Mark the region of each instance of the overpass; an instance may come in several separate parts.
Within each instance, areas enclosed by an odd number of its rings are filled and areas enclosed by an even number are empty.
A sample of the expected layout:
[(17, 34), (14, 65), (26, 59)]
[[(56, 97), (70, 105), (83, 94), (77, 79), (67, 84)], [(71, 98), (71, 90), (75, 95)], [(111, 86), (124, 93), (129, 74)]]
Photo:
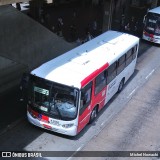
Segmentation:
[(35, 21), (28, 16), (14, 8), (13, 6), (9, 5), (0, 6), (0, 38), (1, 36), (0, 46), (0, 90), (5, 90), (4, 86), (5, 87), (10, 86), (8, 87), (14, 86), (19, 83), (22, 72), (26, 70), (31, 70), (35, 68), (45, 62), (73, 48), (75, 46), (67, 42), (66, 41), (47, 29), (39, 23)]

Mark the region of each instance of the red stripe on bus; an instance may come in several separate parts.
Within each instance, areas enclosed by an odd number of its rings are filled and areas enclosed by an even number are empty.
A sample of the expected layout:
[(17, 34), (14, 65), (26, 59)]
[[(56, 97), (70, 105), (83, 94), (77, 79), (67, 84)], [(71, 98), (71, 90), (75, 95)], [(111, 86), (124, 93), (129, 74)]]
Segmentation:
[(48, 122), (49, 121), (49, 117), (47, 116), (42, 115), (42, 121), (44, 121)]
[(99, 74), (107, 68), (108, 68), (109, 64), (110, 63), (107, 63), (103, 65), (103, 66), (92, 73), (83, 80), (81, 82), (81, 87), (83, 87), (88, 83)]
[(36, 117), (38, 117), (39, 113), (33, 110), (31, 110), (33, 115)]

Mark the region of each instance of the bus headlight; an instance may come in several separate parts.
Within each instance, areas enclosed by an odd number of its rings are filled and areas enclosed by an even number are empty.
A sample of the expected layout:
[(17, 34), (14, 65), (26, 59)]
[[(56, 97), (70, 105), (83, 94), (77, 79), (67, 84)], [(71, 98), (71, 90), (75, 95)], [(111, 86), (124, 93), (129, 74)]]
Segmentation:
[(73, 126), (75, 124), (72, 123), (70, 124), (66, 124), (62, 125), (62, 127), (67, 128), (69, 128)]

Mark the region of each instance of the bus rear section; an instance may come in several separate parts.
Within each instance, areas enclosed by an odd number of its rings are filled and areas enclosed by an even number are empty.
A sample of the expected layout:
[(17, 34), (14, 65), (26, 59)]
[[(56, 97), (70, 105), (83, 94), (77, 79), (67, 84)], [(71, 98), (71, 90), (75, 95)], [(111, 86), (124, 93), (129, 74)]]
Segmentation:
[(143, 34), (142, 38), (147, 41), (149, 41), (155, 43), (160, 44), (160, 7), (156, 7), (158, 8), (155, 8), (151, 10), (150, 9), (144, 19), (144, 25)]
[(39, 127), (70, 136), (74, 136), (81, 132), (82, 129), (89, 123), (93, 122), (97, 116), (98, 112), (102, 109), (113, 96), (116, 93), (121, 91), (124, 85), (134, 72), (137, 58), (139, 43), (139, 38), (128, 34), (115, 31), (109, 31), (67, 52), (62, 55), (43, 64), (31, 72), (30, 76), (27, 115), (29, 122)]

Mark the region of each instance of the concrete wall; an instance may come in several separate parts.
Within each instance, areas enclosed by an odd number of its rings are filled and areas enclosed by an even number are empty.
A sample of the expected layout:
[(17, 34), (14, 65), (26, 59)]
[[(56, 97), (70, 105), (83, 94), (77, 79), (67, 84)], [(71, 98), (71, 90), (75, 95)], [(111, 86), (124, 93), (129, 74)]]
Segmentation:
[(29, 66), (30, 69), (34, 69), (36, 67), (52, 58), (53, 58), (73, 48), (72, 44), (68, 43), (61, 38), (60, 38), (56, 35), (48, 30), (40, 24), (36, 22), (26, 15), (17, 10), (13, 7), (9, 5), (7, 6), (0, 6), (0, 56), (2, 56), (10, 59), (16, 62)]
[(9, 59), (2, 57), (0, 57), (0, 71), (6, 68), (14, 65), (15, 63), (15, 62)]

